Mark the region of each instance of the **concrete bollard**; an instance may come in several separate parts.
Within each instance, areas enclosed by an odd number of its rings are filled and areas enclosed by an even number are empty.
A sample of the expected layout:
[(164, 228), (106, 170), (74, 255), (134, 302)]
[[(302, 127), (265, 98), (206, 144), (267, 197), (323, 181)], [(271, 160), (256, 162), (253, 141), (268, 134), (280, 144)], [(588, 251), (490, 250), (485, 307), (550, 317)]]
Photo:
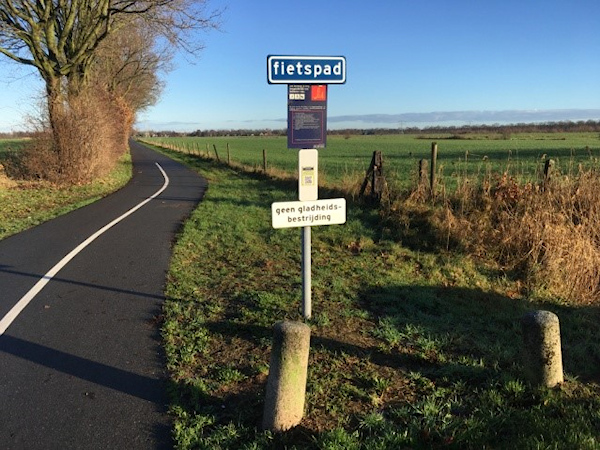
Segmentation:
[(265, 406), (263, 420), (263, 429), (278, 432), (285, 431), (299, 424), (304, 414), (305, 397), (309, 351), (310, 347), (310, 327), (300, 322), (285, 321), (275, 324), (274, 329), (273, 346), (270, 361), (270, 367), (267, 385)]
[(547, 311), (533, 311), (525, 315), (522, 319), (522, 326), (524, 342), (525, 368), (530, 381), (538, 386), (554, 387), (564, 381), (562, 359), (559, 319), (554, 313)]

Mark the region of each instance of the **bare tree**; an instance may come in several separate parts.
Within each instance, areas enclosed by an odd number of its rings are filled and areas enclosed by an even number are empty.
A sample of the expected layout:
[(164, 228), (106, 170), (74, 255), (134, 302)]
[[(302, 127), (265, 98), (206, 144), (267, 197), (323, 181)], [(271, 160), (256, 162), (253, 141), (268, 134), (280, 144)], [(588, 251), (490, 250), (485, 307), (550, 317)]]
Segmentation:
[(89, 75), (94, 85), (100, 86), (113, 95), (124, 100), (134, 113), (154, 104), (157, 100), (162, 88), (162, 84), (158, 74), (166, 72), (171, 68), (172, 51), (168, 48), (160, 47), (153, 45), (157, 37), (155, 31), (148, 28), (138, 21), (133, 20), (128, 26), (113, 33), (101, 43), (97, 50)]
[(61, 81), (63, 77), (81, 82), (93, 60), (96, 49), (107, 36), (130, 22), (127, 18), (135, 17), (158, 35), (162, 35), (172, 44), (191, 52), (202, 48), (196, 32), (217, 26), (218, 12), (206, 15), (206, 0), (155, 0), (151, 1), (129, 0), (48, 0), (44, 1), (10, 0), (0, 0), (0, 53), (19, 63), (35, 66), (48, 86), (48, 94), (61, 93)]
[[(156, 92), (156, 71), (167, 54), (154, 51), (156, 43), (162, 39), (172, 47), (194, 53), (202, 48), (199, 31), (217, 27), (220, 13), (207, 11), (207, 0), (0, 0), (0, 53), (18, 63), (35, 67), (44, 81), (46, 88), (49, 121), (54, 133), (55, 118), (68, 103), (69, 97), (77, 94), (87, 85), (94, 67), (96, 79), (104, 77), (112, 90), (117, 87), (130, 93), (133, 87), (147, 86), (147, 95), (143, 95), (131, 103), (133, 107), (146, 106)], [(100, 47), (110, 37), (125, 29), (133, 31), (127, 46), (121, 47), (119, 57), (125, 59), (120, 68), (115, 66), (115, 59), (109, 64), (106, 52), (110, 45), (105, 46), (103, 56)], [(120, 39), (125, 39), (126, 33), (120, 33)], [(147, 39), (144, 45), (139, 45), (143, 39)], [(101, 74), (104, 65), (107, 73)], [(140, 77), (134, 84), (133, 77)], [(117, 77), (112, 82), (108, 77)]]

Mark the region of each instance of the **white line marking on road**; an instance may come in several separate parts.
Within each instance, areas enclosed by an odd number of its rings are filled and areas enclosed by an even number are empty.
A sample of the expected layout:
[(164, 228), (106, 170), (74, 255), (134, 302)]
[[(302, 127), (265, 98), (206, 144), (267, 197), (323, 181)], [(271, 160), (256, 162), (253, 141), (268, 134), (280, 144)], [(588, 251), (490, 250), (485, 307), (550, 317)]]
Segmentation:
[(163, 168), (157, 163), (155, 163), (162, 174), (164, 178), (164, 184), (158, 191), (151, 196), (140, 203), (93, 234), (80, 244), (62, 259), (53, 267), (24, 295), (0, 321), (0, 336), (4, 334), (7, 329), (24, 309), (33, 299), (56, 275), (59, 271), (63, 268), (78, 254), (97, 238), (114, 226), (138, 210), (157, 197), (168, 187), (170, 180)]

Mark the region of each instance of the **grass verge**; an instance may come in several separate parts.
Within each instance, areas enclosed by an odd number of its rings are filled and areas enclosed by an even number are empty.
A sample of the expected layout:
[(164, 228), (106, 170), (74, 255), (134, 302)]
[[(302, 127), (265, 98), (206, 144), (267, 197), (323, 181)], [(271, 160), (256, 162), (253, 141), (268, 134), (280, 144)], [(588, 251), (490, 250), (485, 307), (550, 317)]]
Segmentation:
[[(523, 299), (520, 288), (500, 271), (457, 253), (421, 246), (416, 239), (409, 249), (399, 244), (374, 211), (349, 202), (347, 225), (313, 228), (313, 319), (305, 417), (298, 428), (278, 436), (260, 430), (264, 392), (268, 369), (272, 324), (286, 318), (300, 321), (300, 233), (298, 229), (275, 230), (270, 227), (270, 203), (295, 199), (293, 183), (266, 178), (259, 174), (243, 173), (193, 156), (168, 153), (190, 165), (209, 179), (210, 187), (204, 200), (184, 227), (174, 251), (167, 289), (162, 330), (171, 380), (171, 409), (177, 448), (222, 449), (304, 448), (313, 449), (464, 448), (600, 448), (599, 346), (600, 312), (597, 306), (570, 306), (547, 300)], [(554, 390), (536, 389), (522, 378), (520, 317), (531, 308), (555, 311), (561, 321), (566, 382)]]
[(11, 180), (9, 187), (3, 188), (0, 184), (0, 208), (3, 212), (0, 216), (0, 240), (63, 214), (91, 203), (125, 185), (131, 179), (131, 158), (128, 154), (121, 158), (116, 167), (108, 176), (88, 184), (64, 187), (47, 182), (15, 181)]

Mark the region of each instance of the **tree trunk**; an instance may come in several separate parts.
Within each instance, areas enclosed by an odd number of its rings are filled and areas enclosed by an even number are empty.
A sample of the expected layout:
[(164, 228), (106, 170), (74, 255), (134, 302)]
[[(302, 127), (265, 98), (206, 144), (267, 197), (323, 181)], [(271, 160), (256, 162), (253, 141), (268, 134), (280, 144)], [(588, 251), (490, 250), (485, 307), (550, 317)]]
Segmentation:
[(59, 156), (60, 154), (60, 140), (59, 131), (57, 127), (59, 117), (61, 117), (64, 112), (64, 99), (61, 90), (61, 84), (59, 79), (46, 80), (48, 119), (52, 137), (52, 151)]

